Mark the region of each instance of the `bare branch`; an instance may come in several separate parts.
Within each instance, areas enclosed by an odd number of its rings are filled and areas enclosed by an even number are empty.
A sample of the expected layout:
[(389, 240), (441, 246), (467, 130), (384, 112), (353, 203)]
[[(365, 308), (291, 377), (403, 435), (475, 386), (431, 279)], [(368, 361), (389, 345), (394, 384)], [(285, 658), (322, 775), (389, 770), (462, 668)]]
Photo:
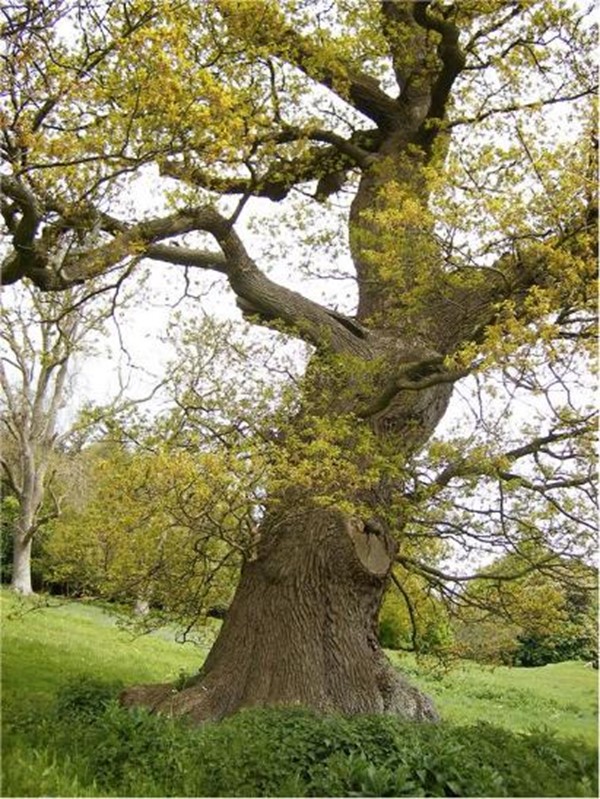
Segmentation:
[(552, 554), (518, 571), (508, 574), (488, 572), (479, 572), (468, 575), (455, 575), (444, 572), (436, 568), (411, 558), (400, 555), (396, 555), (396, 561), (410, 570), (415, 570), (422, 575), (432, 577), (439, 581), (446, 583), (456, 583), (467, 582), (475, 580), (488, 580), (496, 582), (508, 582), (517, 580), (537, 570), (542, 566), (546, 566), (552, 563), (559, 564), (560, 558), (553, 553)]

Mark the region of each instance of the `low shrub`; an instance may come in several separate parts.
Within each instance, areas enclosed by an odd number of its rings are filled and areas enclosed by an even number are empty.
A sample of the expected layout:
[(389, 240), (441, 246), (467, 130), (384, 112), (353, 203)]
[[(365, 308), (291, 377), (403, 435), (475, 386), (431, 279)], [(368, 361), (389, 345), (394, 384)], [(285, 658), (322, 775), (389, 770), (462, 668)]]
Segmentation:
[[(72, 779), (82, 796), (93, 785), (97, 795), (155, 796), (595, 796), (597, 787), (596, 751), (582, 742), (561, 740), (544, 730), (525, 735), (512, 733), (488, 724), (461, 727), (444, 724), (412, 724), (388, 716), (322, 717), (302, 708), (246, 710), (217, 724), (207, 724), (200, 728), (139, 710), (127, 711), (114, 702), (114, 686), (82, 681), (65, 686), (58, 696), (54, 721), (47, 724), (43, 743), (46, 761), (71, 763)], [(26, 739), (26, 730), (21, 729), (21, 741)], [(44, 784), (40, 784), (40, 795), (45, 793)]]
[(117, 682), (111, 683), (86, 675), (81, 675), (70, 679), (62, 685), (58, 691), (56, 699), (56, 712), (59, 718), (68, 719), (92, 720), (97, 718), (115, 698), (123, 685)]
[(576, 635), (571, 631), (570, 635), (558, 633), (550, 635), (522, 635), (517, 638), (517, 647), (512, 662), (515, 666), (534, 667), (571, 660), (583, 660), (592, 663), (597, 656), (597, 635), (594, 626), (590, 624), (587, 628), (583, 626)]

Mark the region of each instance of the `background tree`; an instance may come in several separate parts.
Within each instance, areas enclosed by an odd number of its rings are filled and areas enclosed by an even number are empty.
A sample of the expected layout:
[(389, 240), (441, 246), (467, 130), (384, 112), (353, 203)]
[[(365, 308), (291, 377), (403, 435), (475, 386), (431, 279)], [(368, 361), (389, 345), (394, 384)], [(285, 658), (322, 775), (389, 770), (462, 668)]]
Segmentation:
[[(265, 444), (269, 469), (260, 506), (260, 542), (244, 559), (239, 586), (221, 633), (197, 678), (175, 695), (170, 686), (132, 689), (124, 699), (200, 719), (219, 718), (247, 705), (299, 702), (322, 709), (397, 713), (420, 720), (436, 716), (432, 703), (389, 667), (376, 639), (376, 615), (395, 560), (456, 593), (457, 577), (426, 562), (431, 537), (448, 544), (458, 514), (472, 546), (520, 548), (524, 539), (542, 535), (548, 547), (585, 555), (592, 541), (584, 521), (590, 502), (590, 411), (568, 391), (572, 370), (583, 371), (595, 317), (596, 145), (591, 119), (596, 76), (590, 59), (596, 39), (586, 9), (559, 2), (394, 2), (326, 3), (217, 0), (201, 3), (58, 4), (5, 11), (5, 58), (3, 212), (12, 247), (1, 268), (5, 283), (29, 278), (41, 291), (58, 291), (111, 270), (126, 274), (143, 258), (170, 265), (187, 276), (205, 271), (221, 274), (246, 318), (311, 344), (310, 366), (276, 427), (249, 454), (258, 458)], [(561, 384), (550, 420), (501, 437), (483, 421), (463, 440), (431, 440), (459, 380), (495, 369), (534, 394), (540, 389), (535, 366), (543, 361), (559, 372)], [(339, 275), (343, 262), (330, 263), (328, 230), (346, 229), (355, 287), (354, 303), (324, 302), (295, 290), (303, 258), (311, 273)], [(251, 257), (246, 222), (257, 197), (279, 204), (283, 236), (268, 241), (269, 256)], [(94, 231), (95, 245), (71, 251), (56, 266), (49, 244), (74, 229)], [(166, 199), (164, 210), (136, 214), (134, 188), (143, 180)], [(479, 483), (489, 504), (460, 502), (455, 492), (475, 493)], [(336, 197), (346, 190), (351, 201), (336, 211)], [(413, 557), (419, 536), (424, 543), (425, 560)], [(528, 518), (531, 497), (538, 499), (532, 525)]]
[[(597, 591), (597, 570), (590, 565), (573, 559), (558, 558), (546, 550), (534, 559), (540, 563), (545, 555), (547, 566), (530, 569), (531, 559), (515, 555), (506, 555), (484, 569), (481, 577), (467, 584), (464, 599), (469, 608), (457, 625), (458, 648), (468, 657), (481, 662), (501, 662), (512, 665), (534, 666), (574, 659), (582, 659), (597, 662), (597, 628), (598, 624)], [(501, 579), (503, 575), (510, 577), (520, 573), (521, 578)]]
[(99, 597), (134, 606), (146, 603), (150, 616), (143, 621), (147, 627), (168, 618), (171, 623), (175, 620), (190, 633), (213, 607), (227, 608), (239, 572), (240, 550), (245, 550), (253, 529), (249, 503), (241, 505), (244, 489), (234, 467), (224, 453), (190, 454), (159, 449), (133, 452), (102, 445), (99, 454), (95, 446), (86, 452), (86, 498), (69, 508), (54, 521), (43, 549), (48, 579), (67, 584), (77, 593)]
[[(63, 498), (82, 489), (74, 457), (108, 418), (130, 411), (143, 398), (133, 399), (124, 395), (125, 383), (114, 389), (114, 397), (102, 403), (78, 397), (74, 389), (79, 365), (96, 351), (100, 337), (106, 332), (105, 323), (115, 311), (117, 298), (109, 282), (95, 281), (91, 287), (76, 287), (60, 293), (40, 294), (28, 284), (25, 291), (5, 290), (3, 307), (0, 313), (0, 420), (2, 427), (2, 463), (4, 504), (14, 519), (6, 529), (11, 540), (3, 555), (11, 554), (10, 583), (13, 590), (23, 594), (32, 594), (31, 557), (35, 538), (48, 522), (60, 514)], [(126, 301), (124, 296), (118, 301), (122, 310)], [(15, 517), (12, 509), (15, 502), (18, 509)]]
[(34, 537), (41, 527), (59, 511), (59, 495), (54, 491), (58, 453), (68, 437), (74, 433), (73, 425), (61, 423), (60, 416), (70, 396), (69, 385), (75, 355), (85, 352), (85, 340), (98, 331), (99, 319), (95, 314), (84, 315), (73, 307), (78, 295), (74, 289), (61, 294), (43, 295), (27, 290), (11, 304), (5, 303), (0, 315), (0, 340), (2, 344), (2, 356), (0, 360), (0, 382), (2, 389), (2, 452), (1, 463), (8, 494), (18, 502), (18, 512), (13, 524), (11, 587), (21, 594), (32, 594), (31, 567), (31, 554)]

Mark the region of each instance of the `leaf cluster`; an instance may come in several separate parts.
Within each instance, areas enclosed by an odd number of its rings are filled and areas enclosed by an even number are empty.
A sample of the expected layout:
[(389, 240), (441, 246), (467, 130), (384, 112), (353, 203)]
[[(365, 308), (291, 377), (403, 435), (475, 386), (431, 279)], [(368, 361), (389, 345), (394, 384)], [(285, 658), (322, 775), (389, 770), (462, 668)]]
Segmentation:
[(250, 505), (244, 503), (244, 473), (226, 453), (195, 456), (183, 452), (131, 453), (112, 447), (109, 452), (87, 453), (87, 500), (80, 506), (66, 511), (54, 522), (44, 545), (44, 559), (48, 579), (69, 585), (71, 591), (99, 596), (131, 605), (138, 600), (148, 603), (156, 614), (185, 620), (190, 624), (211, 607), (228, 603), (239, 566), (240, 554), (253, 545), (254, 525)]

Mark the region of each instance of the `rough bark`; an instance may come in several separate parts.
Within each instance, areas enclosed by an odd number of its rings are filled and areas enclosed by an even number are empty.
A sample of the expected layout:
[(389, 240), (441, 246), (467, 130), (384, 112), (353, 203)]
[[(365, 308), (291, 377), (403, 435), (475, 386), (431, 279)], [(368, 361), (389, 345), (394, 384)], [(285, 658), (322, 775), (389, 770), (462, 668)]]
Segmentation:
[(170, 685), (139, 686), (126, 690), (121, 698), (125, 705), (144, 704), (159, 712), (185, 716), (194, 722), (218, 720), (243, 708), (262, 705), (304, 705), (322, 712), (361, 713), (388, 713), (420, 721), (438, 719), (431, 700), (407, 682), (388, 662), (377, 641), (377, 615), (395, 553), (395, 542), (381, 529), (376, 530), (357, 519), (326, 509), (292, 511), (290, 507), (278, 510), (276, 517), (267, 523), (257, 558), (245, 564), (238, 590), (218, 638), (199, 674), (179, 692)]

